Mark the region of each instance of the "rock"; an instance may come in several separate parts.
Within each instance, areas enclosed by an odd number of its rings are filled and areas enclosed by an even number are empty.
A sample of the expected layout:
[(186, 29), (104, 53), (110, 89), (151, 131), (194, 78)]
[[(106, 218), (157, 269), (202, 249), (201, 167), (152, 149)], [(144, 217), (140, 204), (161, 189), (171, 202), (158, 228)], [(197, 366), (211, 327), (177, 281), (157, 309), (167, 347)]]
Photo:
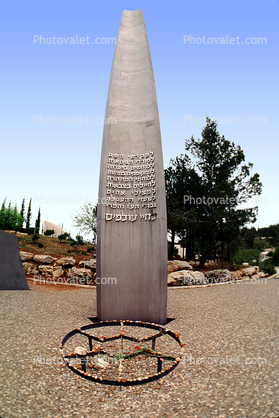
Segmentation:
[(29, 274), (38, 275), (39, 273), (39, 271), (37, 265), (36, 265), (32, 263), (27, 262), (23, 262), (23, 267), (26, 275), (31, 275)]
[(241, 268), (243, 269), (239, 270), (243, 272), (243, 275), (252, 277), (252, 275), (258, 273), (259, 271), (259, 267), (257, 266), (253, 266), (251, 267)]
[(52, 264), (55, 260), (56, 259), (49, 255), (35, 255), (33, 259), (37, 262), (43, 264)]
[(87, 354), (87, 350), (85, 348), (81, 347), (76, 347), (74, 350), (74, 354), (81, 355), (85, 355)]
[(195, 260), (197, 261), (191, 260), (190, 259), (189, 264), (192, 266), (198, 266), (199, 265), (199, 261)]
[(55, 265), (59, 265), (68, 266), (75, 266), (76, 262), (76, 260), (72, 257), (63, 257), (61, 258), (56, 260), (56, 261)]
[(55, 266), (53, 269), (53, 276), (56, 278), (63, 276), (64, 272), (63, 268), (60, 266)]
[(241, 264), (243, 264), (243, 266), (248, 267), (249, 265), (249, 263), (245, 262)]
[(193, 270), (193, 268), (188, 262), (184, 261), (176, 260), (171, 260), (173, 261), (168, 261), (168, 274), (179, 270)]
[(92, 269), (96, 269), (96, 259), (92, 259), (94, 258), (82, 261), (79, 262), (79, 266), (81, 266), (85, 268), (87, 267)]
[(30, 252), (20, 251), (20, 256), (22, 261), (26, 261), (34, 259), (33, 258), (33, 253)]
[(39, 265), (38, 268), (42, 276), (51, 277), (53, 277), (54, 273), (54, 271), (53, 266), (43, 265)]
[(74, 267), (70, 269), (69, 268), (68, 277), (69, 278), (71, 277), (76, 278), (74, 277), (83, 278), (92, 278), (92, 272), (90, 269), (84, 268), (78, 268)]
[(208, 283), (217, 283), (226, 282), (231, 280), (231, 275), (228, 269), (217, 269), (205, 273), (205, 274), (208, 279)]
[(237, 281), (242, 279), (243, 273), (242, 271), (238, 270), (236, 271), (231, 271), (230, 273), (233, 280), (233, 281)]
[(207, 283), (205, 279), (205, 277), (203, 273), (198, 271), (194, 272), (190, 272), (186, 270), (183, 270), (175, 272), (169, 274), (168, 277), (168, 284), (175, 284), (188, 285), (205, 284)]

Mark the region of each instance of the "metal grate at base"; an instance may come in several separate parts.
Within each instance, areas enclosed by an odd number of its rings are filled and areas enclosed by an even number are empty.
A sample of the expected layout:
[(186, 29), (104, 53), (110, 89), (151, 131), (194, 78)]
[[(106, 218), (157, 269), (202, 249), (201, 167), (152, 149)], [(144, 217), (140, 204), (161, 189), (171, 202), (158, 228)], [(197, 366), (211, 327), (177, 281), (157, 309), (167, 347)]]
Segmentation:
[[(119, 320), (121, 321), (102, 321), (75, 329), (65, 336), (60, 346), (61, 354), (65, 363), (72, 371), (85, 379), (107, 385), (122, 386), (131, 386), (143, 384), (157, 380), (170, 373), (179, 364), (181, 357), (177, 353), (177, 344), (180, 348), (180, 352), (184, 350), (184, 345), (180, 339), (180, 333), (176, 333), (157, 324), (139, 321)], [(90, 331), (94, 329), (94, 334)]]

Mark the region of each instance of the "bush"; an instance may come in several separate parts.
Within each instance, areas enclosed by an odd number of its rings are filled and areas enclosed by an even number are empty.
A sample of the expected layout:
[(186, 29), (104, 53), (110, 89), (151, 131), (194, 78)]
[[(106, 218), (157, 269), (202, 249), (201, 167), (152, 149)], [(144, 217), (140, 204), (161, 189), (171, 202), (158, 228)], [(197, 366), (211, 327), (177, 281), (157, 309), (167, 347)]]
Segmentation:
[(43, 248), (45, 246), (40, 242), (37, 243), (37, 244), (39, 248)]
[(276, 273), (276, 271), (273, 264), (272, 260), (268, 259), (270, 260), (265, 260), (265, 261), (259, 264), (260, 270), (267, 274), (272, 275)]
[(278, 265), (279, 267), (279, 244), (277, 244), (276, 249), (272, 256), (272, 261), (274, 265)]
[(39, 239), (39, 235), (37, 234), (33, 234), (31, 238), (33, 243), (34, 243)]
[(84, 244), (83, 237), (79, 235), (78, 234), (76, 238), (77, 241), (77, 245), (83, 245)]
[(69, 234), (67, 233), (63, 233), (65, 234), (58, 235), (58, 238), (61, 244), (61, 241), (66, 240)]
[(54, 230), (47, 229), (49, 230), (44, 231), (44, 235), (46, 236), (50, 236), (56, 233), (55, 232)]
[(244, 262), (248, 262), (249, 264), (253, 264), (253, 260), (256, 260), (256, 263), (259, 263), (260, 253), (260, 251), (256, 249), (242, 249), (244, 250), (240, 250), (232, 257), (232, 261), (236, 264), (243, 264)]
[(71, 241), (70, 244), (70, 246), (72, 246), (76, 245), (76, 241)]

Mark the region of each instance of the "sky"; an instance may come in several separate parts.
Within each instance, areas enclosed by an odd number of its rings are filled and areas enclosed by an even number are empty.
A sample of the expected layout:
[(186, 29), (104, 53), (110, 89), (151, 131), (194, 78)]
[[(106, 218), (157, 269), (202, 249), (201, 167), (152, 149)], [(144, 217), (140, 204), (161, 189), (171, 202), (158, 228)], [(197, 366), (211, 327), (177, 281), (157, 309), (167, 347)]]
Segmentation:
[(154, 73), (159, 111), (165, 169), (169, 165), (170, 159), (185, 153), (185, 140), (191, 137), (200, 138), (206, 116), (217, 121), (219, 133), (243, 149), (247, 161), (254, 164), (253, 173), (259, 173), (263, 186), (263, 194), (246, 206), (259, 206), (257, 223), (248, 225), (258, 228), (279, 223), (279, 201), (277, 171), (279, 151), (278, 130), (278, 24), (279, 0), (255, 1), (245, 0), (230, 2), (211, 0), (160, 2), (155, 0), (98, 2), (90, 0), (78, 1), (27, 1), (8, 1), (2, 4), (0, 21), (1, 69), (1, 96), (0, 205), (5, 198), (20, 209), (24, 197), (27, 205), (32, 198), (32, 226), (41, 207), (42, 219), (61, 226), (74, 237), (79, 232), (73, 226), (73, 217), (85, 203), (97, 203), (103, 125), (110, 73), (118, 28), (123, 10), (143, 10)]

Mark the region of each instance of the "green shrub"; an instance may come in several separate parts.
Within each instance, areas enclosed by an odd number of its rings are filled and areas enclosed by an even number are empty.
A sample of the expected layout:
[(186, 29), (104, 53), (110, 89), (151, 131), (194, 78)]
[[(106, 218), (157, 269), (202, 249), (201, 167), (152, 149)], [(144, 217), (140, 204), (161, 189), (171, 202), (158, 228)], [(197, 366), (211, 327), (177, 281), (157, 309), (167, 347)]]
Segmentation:
[(69, 234), (67, 233), (63, 233), (65, 234), (58, 235), (58, 238), (61, 244), (61, 241), (66, 240)]
[(50, 236), (56, 233), (55, 232), (54, 230), (47, 229), (49, 230), (44, 231), (44, 235), (46, 236)]
[(34, 243), (39, 239), (39, 235), (37, 234), (33, 234), (31, 237), (33, 243)]
[(76, 238), (77, 241), (77, 245), (83, 245), (84, 244), (83, 237), (79, 235), (78, 234)]
[(276, 249), (272, 256), (272, 260), (273, 264), (279, 266), (279, 244), (277, 244)]
[(37, 243), (37, 244), (39, 248), (43, 248), (45, 246), (40, 242)]
[(76, 241), (71, 241), (70, 244), (72, 246), (76, 245)]
[(256, 249), (241, 249), (243, 250), (239, 250), (232, 258), (232, 261), (236, 264), (244, 264), (242, 263), (247, 262), (250, 264), (254, 264), (253, 261), (254, 259), (258, 265), (260, 256), (260, 251)]
[(276, 271), (274, 267), (273, 262), (273, 261), (269, 259), (262, 262), (259, 264), (260, 270), (267, 274), (272, 275), (276, 273)]

